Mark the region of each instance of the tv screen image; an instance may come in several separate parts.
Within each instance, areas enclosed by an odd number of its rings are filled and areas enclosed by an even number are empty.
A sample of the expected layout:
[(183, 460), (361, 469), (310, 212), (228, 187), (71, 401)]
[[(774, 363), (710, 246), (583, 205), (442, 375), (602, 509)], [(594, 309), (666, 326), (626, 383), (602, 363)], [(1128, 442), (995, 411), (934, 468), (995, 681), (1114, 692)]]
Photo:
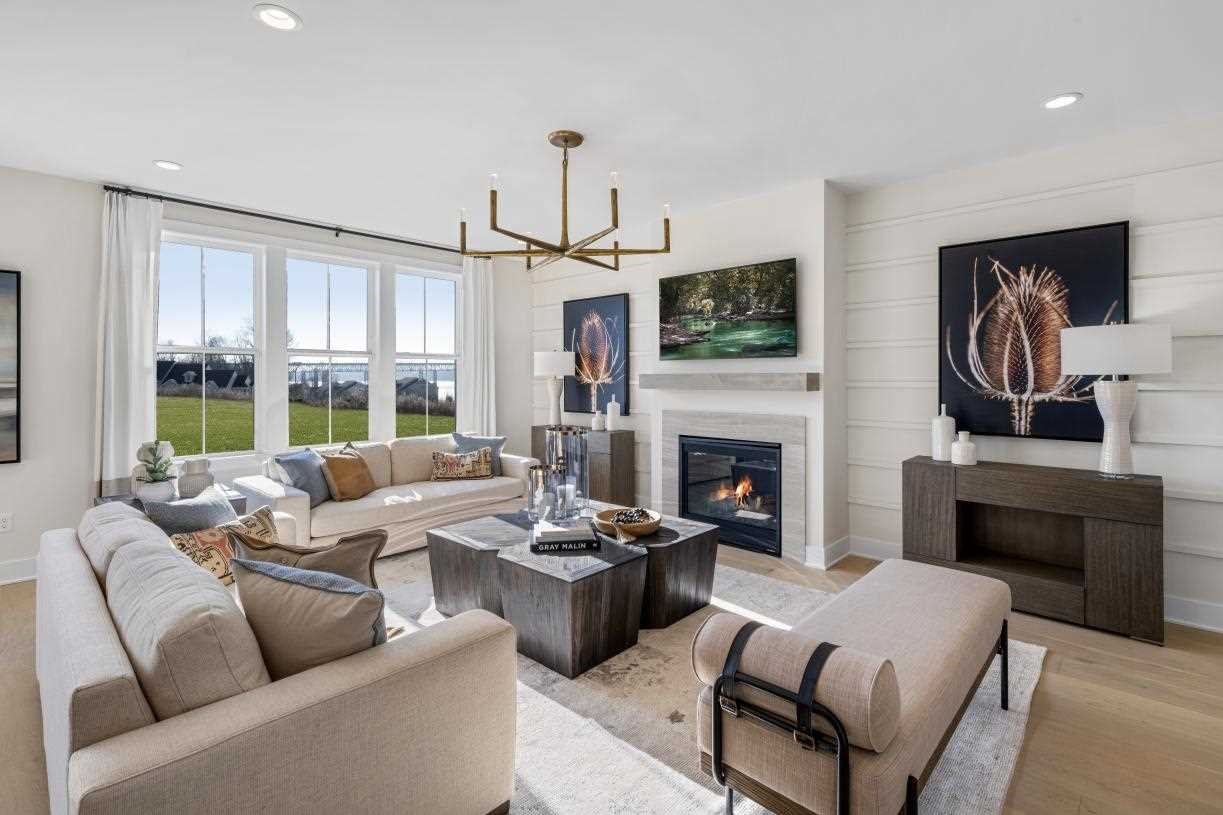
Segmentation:
[(793, 357), (798, 353), (796, 269), (796, 259), (781, 260), (726, 268), (659, 279), (659, 339), (661, 360), (688, 360), (699, 359)]

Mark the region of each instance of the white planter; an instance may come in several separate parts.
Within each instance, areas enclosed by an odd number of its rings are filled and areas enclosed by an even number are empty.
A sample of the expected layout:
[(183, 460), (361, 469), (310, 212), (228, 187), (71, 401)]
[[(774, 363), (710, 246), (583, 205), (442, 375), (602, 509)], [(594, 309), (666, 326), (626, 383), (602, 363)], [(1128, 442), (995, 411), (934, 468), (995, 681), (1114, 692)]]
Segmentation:
[(174, 500), (178, 497), (176, 479), (172, 479), (164, 481), (151, 482), (137, 480), (135, 492), (136, 497), (144, 501), (164, 502)]

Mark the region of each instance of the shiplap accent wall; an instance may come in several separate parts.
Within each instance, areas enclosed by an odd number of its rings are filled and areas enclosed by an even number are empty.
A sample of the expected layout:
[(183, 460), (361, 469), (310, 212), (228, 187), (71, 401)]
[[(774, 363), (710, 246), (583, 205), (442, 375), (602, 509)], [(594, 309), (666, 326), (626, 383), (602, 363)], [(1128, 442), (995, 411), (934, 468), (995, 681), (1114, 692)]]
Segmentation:
[[(1166, 616), (1204, 627), (1223, 628), (1223, 117), (1180, 126), (1141, 131), (860, 193), (849, 198), (846, 234), (846, 316), (848, 475), (852, 551), (879, 557), (899, 555), (901, 537), (900, 461), (929, 451), (929, 420), (937, 411), (938, 342), (938, 246), (1120, 220), (1131, 221), (1130, 321), (1172, 324), (1174, 373), (1140, 378), (1140, 394), (1134, 422), (1135, 466), (1141, 472), (1163, 475), (1166, 488)], [(984, 437), (978, 440), (980, 458), (1092, 469), (1098, 460), (1098, 444)]]

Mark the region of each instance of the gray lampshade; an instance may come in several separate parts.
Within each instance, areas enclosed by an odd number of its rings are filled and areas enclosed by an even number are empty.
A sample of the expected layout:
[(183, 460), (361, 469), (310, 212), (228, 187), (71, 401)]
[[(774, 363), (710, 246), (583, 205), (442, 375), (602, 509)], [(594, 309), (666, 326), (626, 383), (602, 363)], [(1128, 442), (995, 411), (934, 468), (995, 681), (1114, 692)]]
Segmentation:
[(573, 351), (534, 351), (534, 360), (533, 371), (535, 377), (560, 377), (571, 376), (575, 374), (575, 360)]
[(1063, 375), (1125, 375), (1164, 373), (1172, 371), (1171, 344), (1171, 326), (1156, 324), (1116, 324), (1112, 325), (1066, 328), (1061, 330), (1061, 371)]

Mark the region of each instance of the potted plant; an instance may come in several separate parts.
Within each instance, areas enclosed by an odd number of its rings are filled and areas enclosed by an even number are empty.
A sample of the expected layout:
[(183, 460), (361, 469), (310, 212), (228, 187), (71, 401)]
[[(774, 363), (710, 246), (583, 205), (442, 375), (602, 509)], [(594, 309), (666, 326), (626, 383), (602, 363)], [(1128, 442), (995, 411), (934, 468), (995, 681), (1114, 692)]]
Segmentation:
[(141, 445), (137, 453), (138, 463), (135, 476), (136, 483), (134, 492), (140, 500), (163, 501), (173, 500), (177, 495), (174, 461), (174, 448), (169, 441), (154, 440)]

